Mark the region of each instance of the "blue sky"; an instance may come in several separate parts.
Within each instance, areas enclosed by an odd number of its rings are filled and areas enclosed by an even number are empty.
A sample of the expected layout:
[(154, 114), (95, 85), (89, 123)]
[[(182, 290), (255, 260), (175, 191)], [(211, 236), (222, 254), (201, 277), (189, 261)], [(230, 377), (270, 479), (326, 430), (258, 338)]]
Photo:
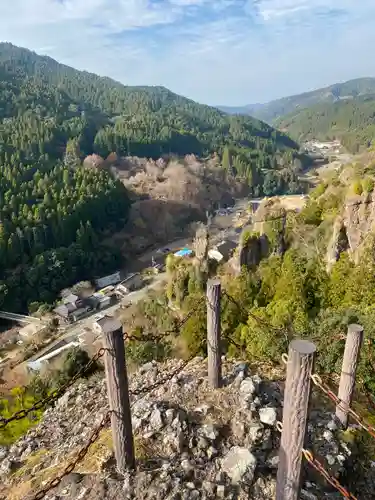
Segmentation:
[(52, 57), (63, 63), (114, 78), (128, 85), (163, 85), (176, 92), (207, 104), (236, 105), (265, 101), (362, 76), (375, 76), (373, 49), (375, 45), (375, 31), (372, 26), (375, 16), (375, 0), (3, 0), (0, 19), (0, 35), (2, 39)]

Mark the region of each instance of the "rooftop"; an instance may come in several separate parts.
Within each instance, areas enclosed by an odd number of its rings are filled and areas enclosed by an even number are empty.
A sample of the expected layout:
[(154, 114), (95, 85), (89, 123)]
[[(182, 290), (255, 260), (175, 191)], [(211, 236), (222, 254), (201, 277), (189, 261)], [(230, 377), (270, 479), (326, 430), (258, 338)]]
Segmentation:
[(100, 319), (96, 322), (97, 324), (101, 329), (103, 333), (113, 332), (122, 329), (122, 325), (119, 320), (113, 317), (109, 316), (104, 316), (104, 317)]

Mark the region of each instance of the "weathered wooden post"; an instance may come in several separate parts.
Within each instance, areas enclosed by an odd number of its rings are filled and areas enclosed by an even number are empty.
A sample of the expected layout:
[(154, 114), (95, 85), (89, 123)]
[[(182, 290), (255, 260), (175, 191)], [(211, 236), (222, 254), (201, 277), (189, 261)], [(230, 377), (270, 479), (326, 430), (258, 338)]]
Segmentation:
[(354, 391), (356, 374), (360, 351), (363, 339), (363, 327), (356, 324), (350, 324), (348, 329), (342, 366), (338, 397), (341, 401), (341, 405), (336, 407), (336, 417), (344, 429), (346, 429), (348, 424), (348, 410), (351, 404)]
[(284, 395), (284, 403), (281, 442), (279, 454), (279, 463), (277, 475), (276, 500), (298, 500), (300, 496), (302, 461), (302, 450), (305, 444), (308, 413), (311, 389), (311, 375), (313, 370), (316, 347), (312, 342), (304, 340), (295, 340), (290, 343), (288, 357), (286, 380)]
[(128, 382), (125, 357), (125, 350), (123, 333), (121, 323), (115, 319), (107, 316), (97, 322), (103, 334), (104, 346), (107, 350), (105, 356), (105, 366), (109, 405), (111, 412), (111, 424), (115, 456), (117, 464), (117, 468), (120, 473), (124, 473), (127, 469), (135, 467), (134, 445), (133, 440), (131, 415), (128, 388)]
[(209, 383), (212, 388), (219, 388), (221, 385), (221, 356), (220, 333), (220, 306), (221, 284), (219, 279), (210, 279), (207, 284), (207, 340), (208, 362), (208, 375)]

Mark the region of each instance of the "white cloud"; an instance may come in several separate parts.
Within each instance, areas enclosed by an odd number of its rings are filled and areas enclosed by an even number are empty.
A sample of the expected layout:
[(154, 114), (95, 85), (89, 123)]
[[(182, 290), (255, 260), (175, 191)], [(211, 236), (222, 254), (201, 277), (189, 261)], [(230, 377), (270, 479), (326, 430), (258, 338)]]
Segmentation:
[(126, 84), (159, 84), (203, 102), (214, 104), (237, 104), (264, 100), (361, 75), (375, 75), (375, 67), (367, 55), (375, 40), (371, 20), (375, 14), (375, 1), (369, 0), (271, 0), (149, 0), (14, 0), (3, 2), (0, 25), (1, 38), (51, 56), (75, 67), (114, 77)]

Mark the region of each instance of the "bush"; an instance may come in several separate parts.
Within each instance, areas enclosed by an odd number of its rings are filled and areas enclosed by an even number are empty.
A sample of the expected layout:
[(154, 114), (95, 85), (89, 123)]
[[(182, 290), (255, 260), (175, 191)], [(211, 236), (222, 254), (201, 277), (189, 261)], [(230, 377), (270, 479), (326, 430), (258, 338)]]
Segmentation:
[(158, 361), (162, 361), (169, 357), (171, 353), (171, 343), (165, 339), (158, 341), (141, 341), (133, 340), (128, 343), (126, 347), (126, 353), (128, 358), (135, 363), (140, 365), (149, 362), (153, 360)]
[[(89, 355), (86, 351), (79, 347), (74, 347), (68, 351), (65, 357), (63, 362), (63, 366), (61, 370), (57, 371), (53, 378), (56, 386), (62, 386), (72, 378), (82, 369), (89, 363), (90, 359)], [(86, 372), (81, 376), (87, 377), (91, 375), (100, 368), (97, 362), (94, 362)]]
[(315, 200), (325, 193), (325, 191), (327, 186), (323, 183), (320, 183), (312, 192), (311, 190), (310, 197), (314, 200)]
[(368, 177), (366, 177), (363, 181), (362, 185), (365, 192), (370, 193), (374, 190), (374, 181), (372, 178)]
[(360, 195), (363, 193), (362, 183), (358, 180), (357, 180), (353, 183), (352, 188), (353, 194)]
[(319, 226), (322, 221), (322, 209), (320, 205), (315, 201), (309, 201), (303, 209), (300, 214), (301, 219), (305, 224)]

